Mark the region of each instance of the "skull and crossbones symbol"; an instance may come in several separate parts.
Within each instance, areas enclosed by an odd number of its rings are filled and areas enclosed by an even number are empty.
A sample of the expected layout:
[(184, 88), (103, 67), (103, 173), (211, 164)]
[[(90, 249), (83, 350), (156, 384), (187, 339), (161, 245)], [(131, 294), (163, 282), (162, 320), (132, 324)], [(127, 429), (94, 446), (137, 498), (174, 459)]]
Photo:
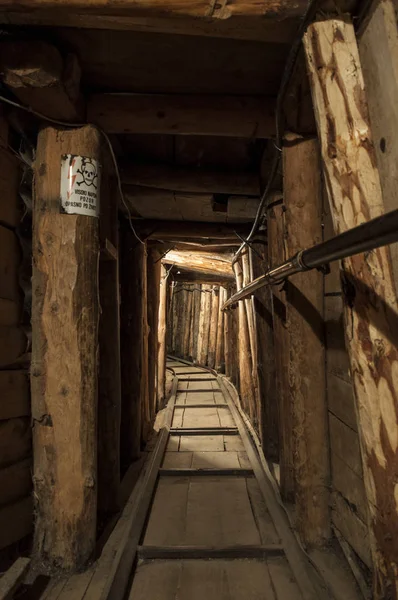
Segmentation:
[(81, 163), (81, 169), (78, 169), (77, 172), (82, 177), (81, 181), (76, 181), (77, 185), (81, 185), (84, 183), (88, 187), (93, 186), (96, 190), (97, 186), (97, 179), (98, 175), (96, 166), (92, 160), (93, 159), (83, 157)]

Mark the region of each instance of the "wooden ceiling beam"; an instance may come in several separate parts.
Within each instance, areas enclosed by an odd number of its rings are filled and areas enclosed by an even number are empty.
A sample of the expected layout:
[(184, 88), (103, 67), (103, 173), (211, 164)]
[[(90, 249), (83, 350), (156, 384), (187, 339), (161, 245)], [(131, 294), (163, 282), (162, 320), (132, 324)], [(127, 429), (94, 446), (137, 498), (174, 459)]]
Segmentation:
[(121, 174), (123, 183), (152, 188), (172, 190), (176, 192), (214, 193), (255, 196), (259, 196), (260, 192), (259, 175), (253, 172), (225, 171), (197, 168), (151, 164), (140, 164), (133, 161), (126, 161), (121, 164)]
[(165, 264), (171, 264), (180, 268), (202, 272), (217, 274), (226, 278), (234, 278), (231, 262), (232, 260), (232, 253), (214, 253), (195, 251), (187, 251), (171, 250), (163, 257), (162, 262)]
[(253, 41), (276, 44), (290, 44), (293, 40), (298, 27), (296, 18), (290, 18), (279, 21), (271, 19), (260, 19), (256, 17), (234, 17), (222, 20), (217, 18), (212, 20), (206, 18), (202, 19), (194, 17), (162, 17), (116, 16), (100, 14), (85, 14), (80, 11), (66, 13), (48, 9), (39, 11), (28, 12), (0, 11), (0, 24), (23, 26), (55, 26), (88, 29), (127, 31), (209, 37)]
[(250, 225), (242, 224), (234, 225), (230, 225), (222, 223), (209, 223), (189, 221), (140, 220), (135, 222), (135, 229), (146, 239), (190, 241), (197, 239), (204, 243), (207, 240), (211, 240), (211, 244), (219, 240), (223, 242), (230, 241), (235, 242), (239, 239), (235, 232), (243, 236), (248, 235), (250, 229)]
[(241, 0), (233, 2), (229, 0), (221, 0), (216, 3), (206, 0), (157, 0), (106, 0), (0, 0), (0, 9), (18, 12), (39, 12), (44, 11), (62, 14), (75, 13), (83, 15), (97, 15), (155, 17), (190, 17), (214, 20), (224, 20), (234, 16), (249, 17), (273, 18), (279, 20), (289, 18), (298, 18), (304, 13), (307, 5), (307, 0), (297, 0), (293, 2), (289, 0)]
[(79, 63), (75, 55), (69, 54), (64, 58), (56, 48), (47, 42), (30, 40), (28, 41), (5, 41), (0, 44), (0, 69), (2, 82), (7, 86), (23, 105), (51, 118), (69, 121), (82, 120), (84, 113), (84, 106), (83, 99), (80, 93), (80, 83), (81, 71)]
[(275, 99), (270, 97), (262, 96), (179, 95), (153, 94), (109, 94), (93, 94), (88, 101), (88, 121), (98, 125), (108, 133), (124, 134), (135, 133), (183, 135), (206, 135), (248, 138), (272, 138), (275, 133), (275, 121), (274, 117)]
[(192, 270), (187, 270), (176, 267), (172, 267), (171, 270), (172, 280), (178, 282), (190, 282), (207, 284), (211, 283), (214, 284), (225, 285), (225, 286), (233, 284), (235, 280), (234, 278), (224, 277), (219, 276), (221, 275), (210, 273), (200, 272)]

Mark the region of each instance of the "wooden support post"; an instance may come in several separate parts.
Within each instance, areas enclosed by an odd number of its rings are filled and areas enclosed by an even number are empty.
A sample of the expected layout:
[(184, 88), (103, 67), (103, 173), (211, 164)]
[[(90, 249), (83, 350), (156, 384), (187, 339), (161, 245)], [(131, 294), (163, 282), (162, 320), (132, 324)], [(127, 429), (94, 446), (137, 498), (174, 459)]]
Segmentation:
[[(397, 424), (398, 404), (396, 379), (398, 352), (398, 329), (396, 323), (398, 309), (389, 249), (382, 248), (372, 252), (355, 256), (344, 261), (342, 274), (344, 295), (345, 328), (357, 409), (366, 494), (368, 506), (370, 542), (374, 571), (373, 597), (377, 600), (383, 598), (398, 599), (398, 519), (396, 474), (398, 470), (398, 449)], [(329, 198), (336, 235), (383, 213), (383, 201), (370, 128), (366, 96), (354, 29), (350, 20), (319, 21), (310, 26), (304, 40)]]
[(190, 351), (192, 358), (193, 362), (198, 362), (198, 344), (199, 322), (200, 318), (201, 296), (201, 284), (194, 284), (194, 293), (193, 291), (194, 299), (194, 306), (193, 317), (192, 330), (191, 347)]
[(155, 248), (149, 248), (147, 255), (147, 296), (148, 304), (147, 308), (148, 328), (148, 382), (149, 408), (151, 420), (153, 420), (158, 409), (157, 398), (157, 363), (158, 341), (158, 326), (159, 304), (160, 288), (161, 266), (161, 254), (159, 250)]
[[(287, 329), (286, 294), (282, 285), (272, 287), (273, 320), (274, 336), (274, 346), (276, 373), (276, 384), (279, 420), (280, 468), (280, 487), (283, 500), (294, 501), (293, 435), (292, 412), (289, 400), (288, 373), (288, 367), (289, 347)], [(268, 215), (268, 247), (270, 268), (286, 260), (286, 254), (284, 246), (284, 205), (273, 206)]]
[(201, 301), (199, 325), (198, 346), (198, 363), (202, 365), (206, 365), (207, 360), (209, 336), (211, 299), (211, 291), (212, 287), (211, 285), (203, 284), (201, 294), (202, 296)]
[(149, 393), (149, 338), (148, 311), (148, 290), (147, 267), (147, 255), (148, 253), (147, 248), (145, 245), (144, 256), (144, 264), (143, 285), (142, 300), (143, 304), (142, 315), (142, 329), (143, 333), (142, 356), (141, 385), (141, 442), (144, 445), (149, 437), (151, 426), (151, 422), (152, 414)]
[(183, 354), (184, 358), (189, 359), (189, 345), (191, 329), (191, 325), (193, 305), (193, 286), (189, 285), (187, 290), (185, 294), (185, 301), (183, 323), (184, 323), (183, 348)]
[[(398, 139), (395, 133), (398, 129), (398, 113), (395, 100), (398, 96), (398, 27), (394, 0), (373, 0), (368, 7), (369, 15), (364, 21), (359, 34), (358, 44), (369, 109), (372, 130), (385, 210), (390, 211), (398, 208)], [(398, 287), (398, 242), (390, 246), (396, 290)]]
[(210, 328), (209, 338), (208, 357), (208, 366), (214, 370), (215, 364), (216, 345), (217, 339), (218, 322), (219, 314), (219, 286), (214, 286), (212, 292), (212, 302), (211, 307)]
[(215, 361), (215, 367), (216, 371), (220, 372), (224, 372), (225, 365), (224, 356), (224, 313), (221, 309), (222, 305), (226, 300), (226, 289), (220, 285), (219, 290), (219, 308), (217, 328), (216, 344)]
[[(251, 386), (253, 399), (254, 411), (252, 421), (254, 427), (258, 432), (259, 428), (259, 418), (261, 399), (259, 394), (258, 371), (258, 356), (255, 317), (253, 306), (253, 298), (251, 297), (245, 299), (245, 309), (248, 328), (250, 348), (251, 364)], [(252, 281), (252, 272), (249, 256), (249, 249), (245, 249), (242, 253), (242, 263), (243, 285), (246, 286)]]
[[(297, 517), (296, 524), (301, 538), (308, 546), (323, 545), (330, 537), (329, 490), (330, 482), (326, 390), (323, 299), (324, 291), (323, 273), (313, 270), (298, 274), (286, 284), (287, 298), (289, 349), (289, 402), (293, 411), (293, 431), (295, 483)], [(318, 140), (289, 136), (291, 144), (283, 149), (285, 221), (285, 239), (287, 255), (291, 256), (303, 249), (322, 242), (322, 203), (321, 170)]]
[(158, 351), (157, 355), (158, 359), (157, 374), (157, 400), (158, 408), (161, 408), (166, 396), (166, 364), (167, 352), (166, 348), (167, 316), (167, 294), (169, 283), (167, 269), (161, 264), (160, 296), (159, 305), (159, 313), (158, 318), (159, 322), (158, 331)]
[(31, 377), (34, 461), (35, 535), (35, 551), (42, 564), (52, 568), (72, 569), (83, 566), (93, 554), (96, 538), (97, 486), (97, 373), (98, 351), (98, 269), (99, 251), (98, 218), (62, 213), (60, 209), (60, 193), (61, 157), (67, 153), (100, 159), (101, 138), (97, 130), (89, 125), (79, 129), (61, 130), (50, 127), (43, 128), (39, 134), (35, 167), (35, 196), (33, 216), (33, 292), (32, 321), (33, 343)]
[(143, 321), (143, 309), (144, 279), (146, 275), (145, 256), (145, 247), (137, 241), (128, 223), (124, 222), (121, 230), (120, 251), (120, 272), (121, 294), (120, 316), (121, 328), (121, 387), (122, 391), (121, 410), (121, 461), (122, 471), (128, 468), (132, 460), (139, 458), (141, 447), (141, 409), (142, 387), (141, 373), (143, 368), (143, 338), (144, 334)]
[(117, 187), (105, 169), (101, 189), (100, 236), (102, 250), (99, 268), (99, 288), (101, 311), (99, 325), (99, 385), (98, 408), (98, 509), (103, 515), (118, 510), (118, 501), (120, 478), (120, 438), (121, 416), (121, 374), (120, 351), (119, 280), (118, 256), (110, 256), (105, 249), (107, 244), (111, 243), (113, 248), (118, 249), (118, 192)]
[[(229, 377), (234, 385), (238, 386), (238, 348), (239, 344), (238, 335), (238, 327), (237, 323), (238, 319), (238, 313), (237, 309), (232, 311), (227, 311), (224, 315), (224, 319), (225, 323), (224, 328), (224, 345), (225, 373), (228, 378)], [(230, 288), (226, 288), (226, 293), (225, 298), (227, 299), (235, 292)]]
[[(260, 404), (259, 427), (263, 450), (266, 457), (275, 460), (279, 458), (279, 424), (278, 405), (276, 393), (276, 384), (275, 361), (273, 331), (271, 287), (263, 287), (253, 295), (253, 304), (256, 326), (255, 331), (257, 339), (257, 370), (260, 394)], [(253, 268), (253, 277), (256, 278), (264, 274), (268, 267), (268, 248), (264, 240), (264, 244), (256, 244), (256, 253), (252, 252), (251, 257)]]
[[(245, 304), (245, 300), (238, 302), (238, 334), (236, 340), (238, 347), (239, 383), (239, 390), (243, 408), (251, 418), (255, 415), (255, 405), (254, 390), (252, 386), (252, 367), (249, 330)], [(237, 261), (233, 265), (236, 279), (236, 288), (238, 292), (243, 287), (243, 276), (241, 264)]]

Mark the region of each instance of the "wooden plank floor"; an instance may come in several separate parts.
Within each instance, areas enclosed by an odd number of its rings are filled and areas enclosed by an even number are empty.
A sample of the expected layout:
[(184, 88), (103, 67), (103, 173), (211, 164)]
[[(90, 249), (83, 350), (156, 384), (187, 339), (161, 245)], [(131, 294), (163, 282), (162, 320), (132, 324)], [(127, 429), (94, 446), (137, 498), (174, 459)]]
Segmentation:
[[(298, 600), (303, 598), (288, 562), (282, 550), (281, 542), (247, 455), (240, 435), (222, 434), (217, 431), (236, 427), (236, 423), (216, 377), (206, 371), (173, 360), (168, 363), (179, 379), (172, 425), (173, 434), (169, 438), (146, 527), (141, 539), (141, 552), (142, 556), (159, 555), (156, 559), (138, 560), (128, 598), (134, 600)], [(218, 549), (222, 553), (239, 552), (240, 547), (252, 557), (201, 559), (199, 553)], [(192, 475), (174, 473), (176, 469), (194, 469)], [(198, 553), (199, 558), (184, 558), (184, 552)], [(179, 431), (175, 432), (175, 428), (190, 429), (189, 435)], [(235, 476), (228, 475), (228, 469), (237, 470)], [(265, 547), (264, 555), (252, 556)], [(180, 548), (174, 559), (167, 557)], [(164, 469), (174, 471), (165, 477)], [(245, 469), (245, 476), (238, 476), (241, 469)], [(202, 434), (205, 428), (211, 429), (208, 434)]]

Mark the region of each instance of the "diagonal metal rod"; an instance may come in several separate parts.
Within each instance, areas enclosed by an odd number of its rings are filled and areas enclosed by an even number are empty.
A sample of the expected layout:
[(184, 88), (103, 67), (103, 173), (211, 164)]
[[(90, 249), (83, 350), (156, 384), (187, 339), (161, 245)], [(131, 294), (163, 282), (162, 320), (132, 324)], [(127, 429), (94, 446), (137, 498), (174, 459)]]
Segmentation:
[(222, 306), (222, 310), (228, 309), (239, 301), (251, 295), (257, 290), (265, 286), (280, 283), (288, 277), (296, 273), (321, 267), (336, 260), (340, 260), (357, 254), (375, 249), (398, 241), (398, 208), (372, 220), (362, 224), (328, 240), (298, 253), (283, 263), (274, 268), (270, 269), (263, 275), (256, 279), (229, 298)]

